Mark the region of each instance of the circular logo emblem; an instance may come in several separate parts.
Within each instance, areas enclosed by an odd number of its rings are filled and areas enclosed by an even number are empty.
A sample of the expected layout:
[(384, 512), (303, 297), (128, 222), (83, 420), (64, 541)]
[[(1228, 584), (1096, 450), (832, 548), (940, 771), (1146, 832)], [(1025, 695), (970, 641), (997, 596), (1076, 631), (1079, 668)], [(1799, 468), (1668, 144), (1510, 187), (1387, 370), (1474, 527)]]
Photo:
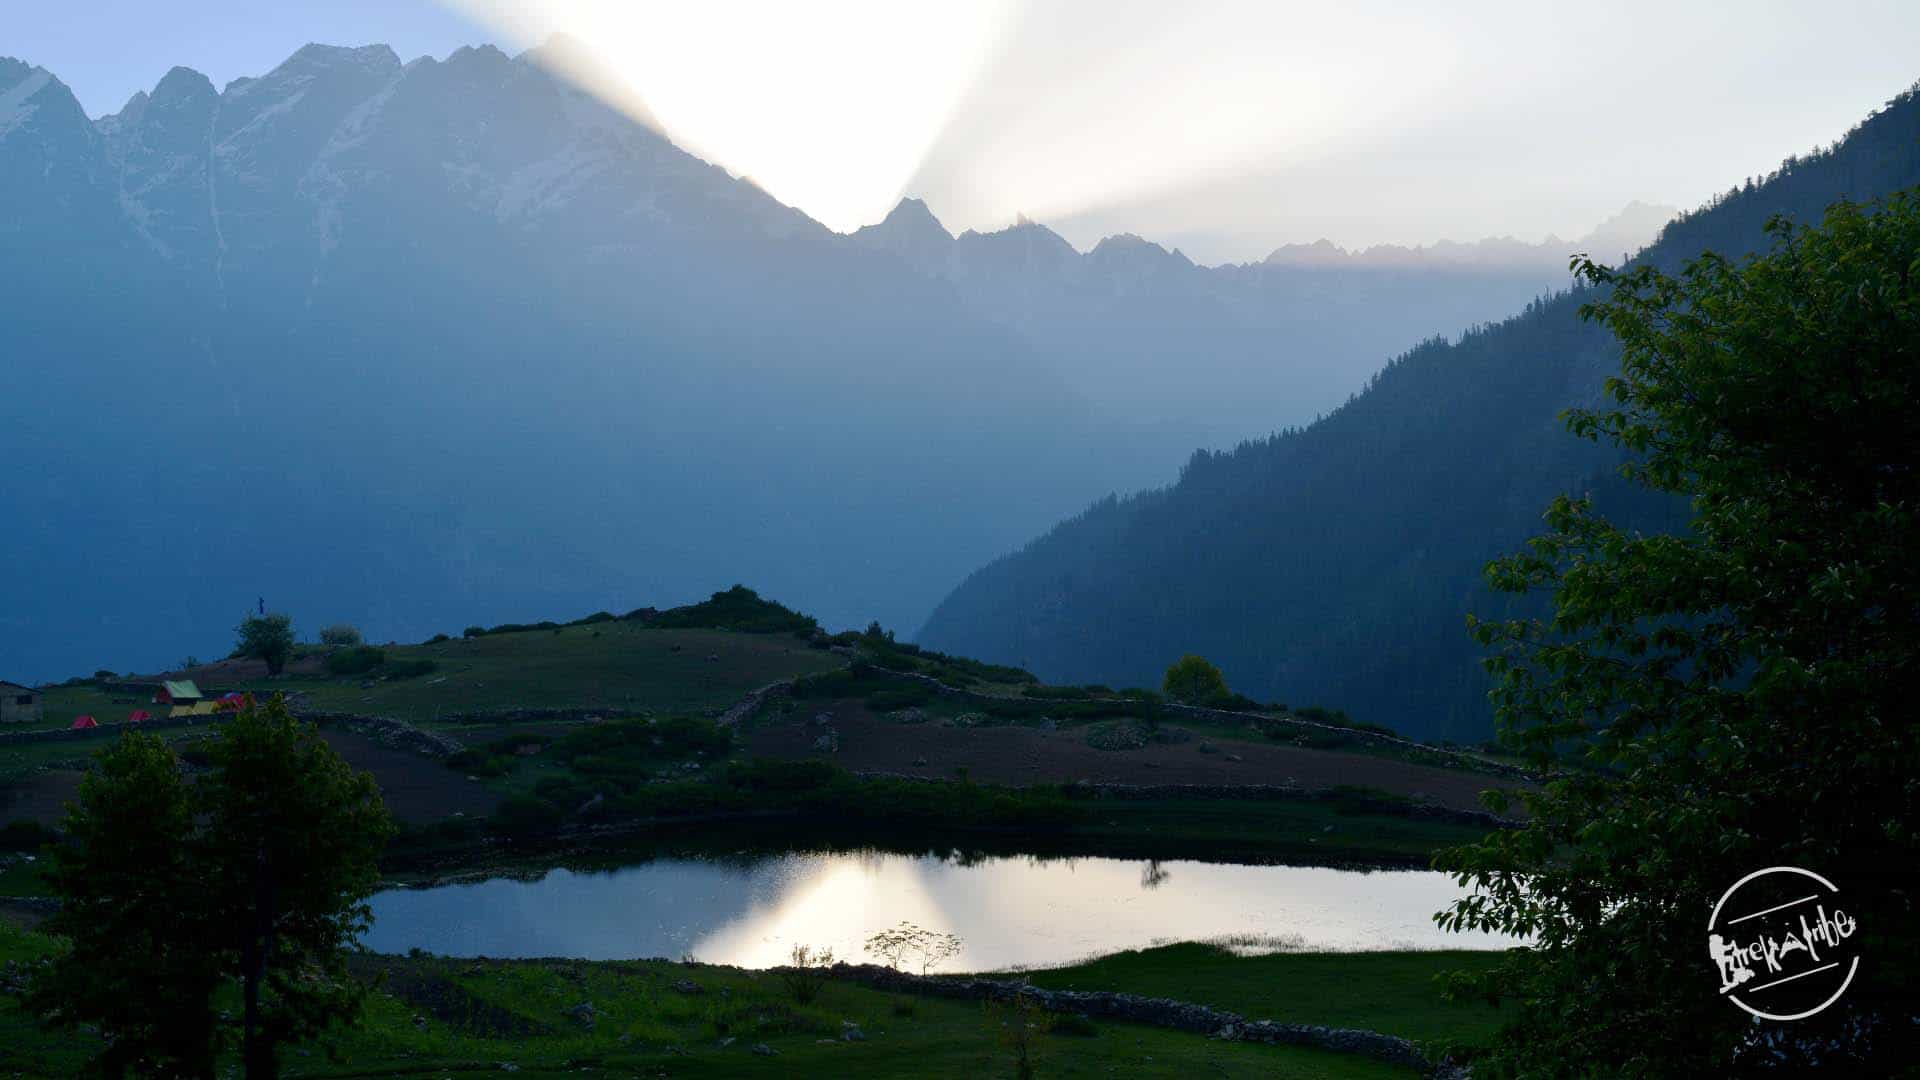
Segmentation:
[(1858, 922), (1841, 908), (1837, 887), (1818, 874), (1789, 865), (1761, 869), (1740, 879), (1723, 894), (1713, 910), (1708, 929), (1708, 951), (1719, 973), (1720, 993), (1752, 1016), (1779, 1021), (1799, 1020), (1817, 1014), (1840, 998), (1856, 974), (1860, 959), (1852, 943)]

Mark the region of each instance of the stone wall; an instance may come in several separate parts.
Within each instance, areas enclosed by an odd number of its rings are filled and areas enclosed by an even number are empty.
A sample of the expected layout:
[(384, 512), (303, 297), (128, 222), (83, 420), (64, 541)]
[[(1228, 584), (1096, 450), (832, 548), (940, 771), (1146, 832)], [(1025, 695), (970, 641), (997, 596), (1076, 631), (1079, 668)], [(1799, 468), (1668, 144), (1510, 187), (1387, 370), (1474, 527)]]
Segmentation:
[(832, 968), (832, 977), (887, 991), (972, 1000), (1011, 1001), (1021, 997), (1048, 1011), (1137, 1023), (1228, 1040), (1304, 1046), (1357, 1055), (1416, 1069), (1430, 1076), (1461, 1077), (1465, 1072), (1429, 1060), (1412, 1041), (1372, 1031), (1247, 1019), (1239, 1014), (1182, 1001), (1116, 992), (1049, 990), (1010, 980), (912, 975), (883, 966), (838, 964)]

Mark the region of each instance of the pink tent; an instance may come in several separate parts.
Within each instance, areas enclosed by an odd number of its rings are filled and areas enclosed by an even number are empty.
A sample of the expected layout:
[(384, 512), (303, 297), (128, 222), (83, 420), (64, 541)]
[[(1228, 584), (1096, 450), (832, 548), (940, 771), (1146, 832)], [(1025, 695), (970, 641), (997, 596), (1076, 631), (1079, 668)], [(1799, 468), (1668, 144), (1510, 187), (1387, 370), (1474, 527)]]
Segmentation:
[(74, 720), (70, 727), (73, 730), (93, 728), (98, 726), (97, 721), (90, 715), (81, 715)]
[(136, 710), (129, 715), (128, 721), (132, 723), (141, 723), (152, 719), (152, 714), (146, 710)]

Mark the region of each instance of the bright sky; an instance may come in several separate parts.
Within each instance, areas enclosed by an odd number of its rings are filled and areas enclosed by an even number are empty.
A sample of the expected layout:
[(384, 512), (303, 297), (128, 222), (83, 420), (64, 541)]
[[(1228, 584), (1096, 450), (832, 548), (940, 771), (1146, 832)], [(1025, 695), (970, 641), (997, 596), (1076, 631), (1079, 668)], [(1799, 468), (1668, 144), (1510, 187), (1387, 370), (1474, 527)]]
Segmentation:
[(1920, 4), (1899, 0), (1727, 4), (1640, 0), (1574, 7), (1519, 0), (1448, 5), (1392, 0), (1220, 0), (1179, 5), (1147, 0), (971, 0), (946, 4), (877, 0), (704, 0), (452, 0), (453, 9), (418, 0), (291, 0), (266, 6), (234, 0), (107, 1), (13, 7), (0, 48), (56, 71), (99, 115), (179, 62), (224, 81), (267, 70), (306, 41), (392, 44), (403, 59), (490, 39), (517, 49), (564, 31), (585, 47), (610, 94), (643, 102), (677, 141), (840, 230), (878, 219), (904, 193), (923, 197), (950, 228), (1000, 228), (1025, 212), (1085, 246), (1107, 233), (1129, 230), (1182, 248), (1203, 261), (1255, 258), (1281, 243), (1328, 238), (1345, 245), (1582, 233), (1632, 199), (1688, 206), (1832, 138), (1920, 76)]

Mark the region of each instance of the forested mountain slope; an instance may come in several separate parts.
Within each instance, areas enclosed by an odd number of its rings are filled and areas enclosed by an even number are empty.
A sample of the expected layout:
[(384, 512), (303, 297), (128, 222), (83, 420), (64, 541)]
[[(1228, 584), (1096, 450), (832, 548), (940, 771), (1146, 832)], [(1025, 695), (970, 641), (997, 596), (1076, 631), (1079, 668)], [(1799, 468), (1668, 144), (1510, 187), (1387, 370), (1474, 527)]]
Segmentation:
[[(1481, 580), (1483, 564), (1538, 532), (1545, 505), (1561, 492), (1589, 492), (1609, 511), (1650, 528), (1673, 527), (1684, 509), (1625, 486), (1612, 451), (1572, 438), (1556, 417), (1569, 406), (1593, 404), (1619, 357), (1610, 337), (1577, 317), (1585, 297), (1577, 290), (1542, 299), (1500, 324), (1471, 329), (1456, 341), (1433, 339), (1392, 362), (1343, 407), (1313, 424), (1218, 453), (1197, 452), (1173, 486), (1096, 504), (1024, 548), (977, 571), (943, 601), (916, 640), (942, 650), (1027, 666), (1049, 680), (1155, 685), (1167, 663), (1189, 651), (1219, 662), (1235, 689), (1260, 698), (1327, 705), (1424, 737), (1482, 738), (1491, 730), (1485, 678), (1463, 626), (1465, 614), (1505, 611)], [(1776, 212), (1810, 222), (1839, 197), (1864, 200), (1920, 183), (1920, 101), (1909, 91), (1832, 146), (1736, 189), (1670, 225), (1644, 257), (1669, 268), (1706, 249), (1740, 255), (1764, 243), (1763, 225)]]

